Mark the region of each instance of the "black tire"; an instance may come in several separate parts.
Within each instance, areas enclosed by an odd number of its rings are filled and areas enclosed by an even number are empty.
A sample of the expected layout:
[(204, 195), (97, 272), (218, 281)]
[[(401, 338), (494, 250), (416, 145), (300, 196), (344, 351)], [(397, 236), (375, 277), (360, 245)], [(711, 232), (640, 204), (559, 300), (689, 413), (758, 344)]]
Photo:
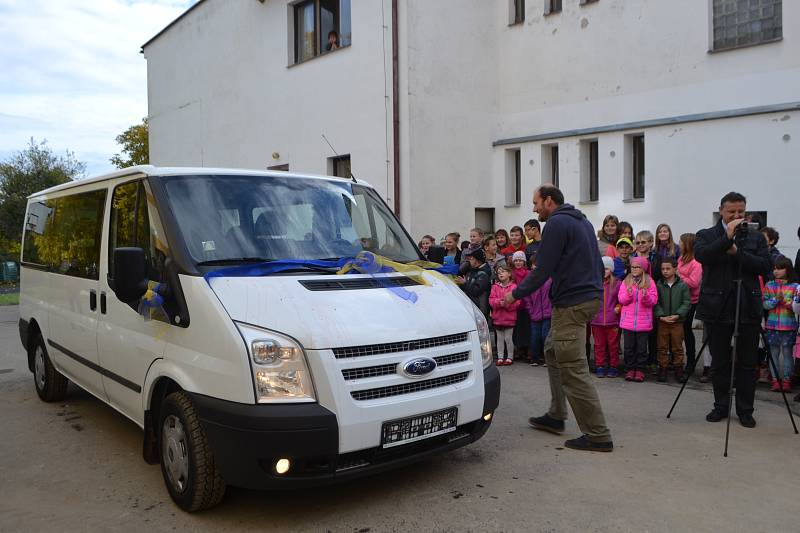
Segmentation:
[(161, 406), (158, 427), (160, 464), (165, 483), (172, 499), (180, 508), (188, 512), (194, 512), (213, 507), (223, 499), (226, 487), (224, 480), (216, 465), (214, 456), (191, 399), (185, 392), (179, 391), (169, 395)]
[(58, 402), (63, 400), (66, 396), (68, 383), (68, 379), (55, 369), (48, 355), (42, 335), (39, 332), (34, 339), (30, 346), (31, 356), (34, 362), (34, 382), (37, 393), (40, 399), (46, 402)]

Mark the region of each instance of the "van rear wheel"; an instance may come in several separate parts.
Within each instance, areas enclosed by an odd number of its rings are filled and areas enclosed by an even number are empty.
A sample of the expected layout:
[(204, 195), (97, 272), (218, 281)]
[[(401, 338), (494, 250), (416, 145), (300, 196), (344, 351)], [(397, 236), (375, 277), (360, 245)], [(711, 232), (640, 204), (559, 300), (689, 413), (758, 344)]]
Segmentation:
[(216, 465), (213, 454), (190, 397), (183, 390), (169, 395), (164, 401), (160, 410), (159, 437), (160, 460), (163, 477), (171, 497), (180, 508), (188, 512), (198, 511), (215, 506), (224, 498), (226, 485)]
[(30, 347), (33, 352), (34, 370), (34, 380), (36, 391), (41, 400), (48, 402), (55, 402), (62, 401), (65, 397), (67, 392), (68, 380), (53, 366), (46, 349), (42, 335), (39, 332)]

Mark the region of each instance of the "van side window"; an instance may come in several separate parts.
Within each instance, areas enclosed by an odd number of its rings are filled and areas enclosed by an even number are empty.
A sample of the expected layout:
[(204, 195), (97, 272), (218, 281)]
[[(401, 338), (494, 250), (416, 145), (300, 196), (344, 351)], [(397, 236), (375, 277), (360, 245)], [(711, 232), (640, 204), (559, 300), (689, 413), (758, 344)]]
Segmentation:
[(105, 189), (61, 197), (30, 205), (26, 221), (23, 248), (23, 262), (44, 267), (61, 274), (97, 280), (99, 263), (102, 226), (105, 204), (106, 192)]
[(141, 179), (119, 185), (113, 191), (110, 216), (108, 257), (109, 271), (109, 276), (113, 278), (114, 256), (114, 249), (122, 247), (138, 247), (144, 250), (149, 270), (148, 275), (150, 279), (157, 281), (164, 281), (163, 274), (163, 266), (168, 253), (168, 249), (149, 190)]

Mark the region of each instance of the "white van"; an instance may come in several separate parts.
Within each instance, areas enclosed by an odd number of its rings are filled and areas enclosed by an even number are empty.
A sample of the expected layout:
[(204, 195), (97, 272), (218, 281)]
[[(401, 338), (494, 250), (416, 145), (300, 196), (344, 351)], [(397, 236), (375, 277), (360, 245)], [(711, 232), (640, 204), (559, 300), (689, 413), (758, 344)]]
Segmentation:
[(355, 180), (274, 172), (141, 166), (52, 188), (29, 197), (23, 239), (19, 330), (40, 399), (50, 402), (63, 400), (70, 380), (125, 415), (144, 429), (143, 455), (148, 464), (160, 463), (169, 494), (180, 507), (190, 512), (213, 506), (223, 498), (226, 484), (249, 488), (295, 488), (344, 480), (396, 467), (473, 442), (486, 433), (499, 400), (500, 380), (492, 358), (488, 327), (482, 315), (455, 284), (431, 271), (339, 274), (331, 265), (366, 249), (402, 265), (422, 259), (414, 243), (389, 208), (368, 184)]

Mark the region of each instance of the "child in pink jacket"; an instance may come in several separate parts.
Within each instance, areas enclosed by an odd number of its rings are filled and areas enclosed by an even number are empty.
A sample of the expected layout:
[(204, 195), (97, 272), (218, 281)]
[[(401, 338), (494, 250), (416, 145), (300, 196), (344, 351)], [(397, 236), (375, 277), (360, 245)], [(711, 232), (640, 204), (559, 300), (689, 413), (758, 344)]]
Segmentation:
[(511, 292), (518, 286), (511, 280), (512, 272), (507, 266), (503, 265), (496, 266), (497, 280), (492, 286), (489, 299), (492, 314), (492, 318), (497, 338), (497, 349), (498, 359), (495, 365), (502, 366), (513, 364), (514, 345), (513, 338), (513, 332), (517, 319), (517, 312), (521, 304), (519, 300), (515, 300), (512, 304), (504, 304), (505, 296)]
[[(618, 291), (620, 283), (613, 274), (614, 261), (608, 256), (602, 258), (605, 270), (604, 275), (602, 307), (590, 323), (595, 349), (596, 376), (602, 378), (607, 376), (614, 379), (618, 374), (617, 368), (619, 363), (619, 316)], [(608, 369), (605, 368), (608, 361)]]
[(631, 272), (620, 285), (618, 293), (618, 301), (621, 306), (620, 327), (623, 331), (624, 353), (625, 364), (627, 369), (625, 379), (629, 381), (644, 382), (644, 371), (648, 358), (648, 334), (653, 328), (653, 307), (658, 303), (658, 296), (656, 286), (651, 277), (645, 274), (649, 263), (645, 257), (633, 257), (631, 261)]

